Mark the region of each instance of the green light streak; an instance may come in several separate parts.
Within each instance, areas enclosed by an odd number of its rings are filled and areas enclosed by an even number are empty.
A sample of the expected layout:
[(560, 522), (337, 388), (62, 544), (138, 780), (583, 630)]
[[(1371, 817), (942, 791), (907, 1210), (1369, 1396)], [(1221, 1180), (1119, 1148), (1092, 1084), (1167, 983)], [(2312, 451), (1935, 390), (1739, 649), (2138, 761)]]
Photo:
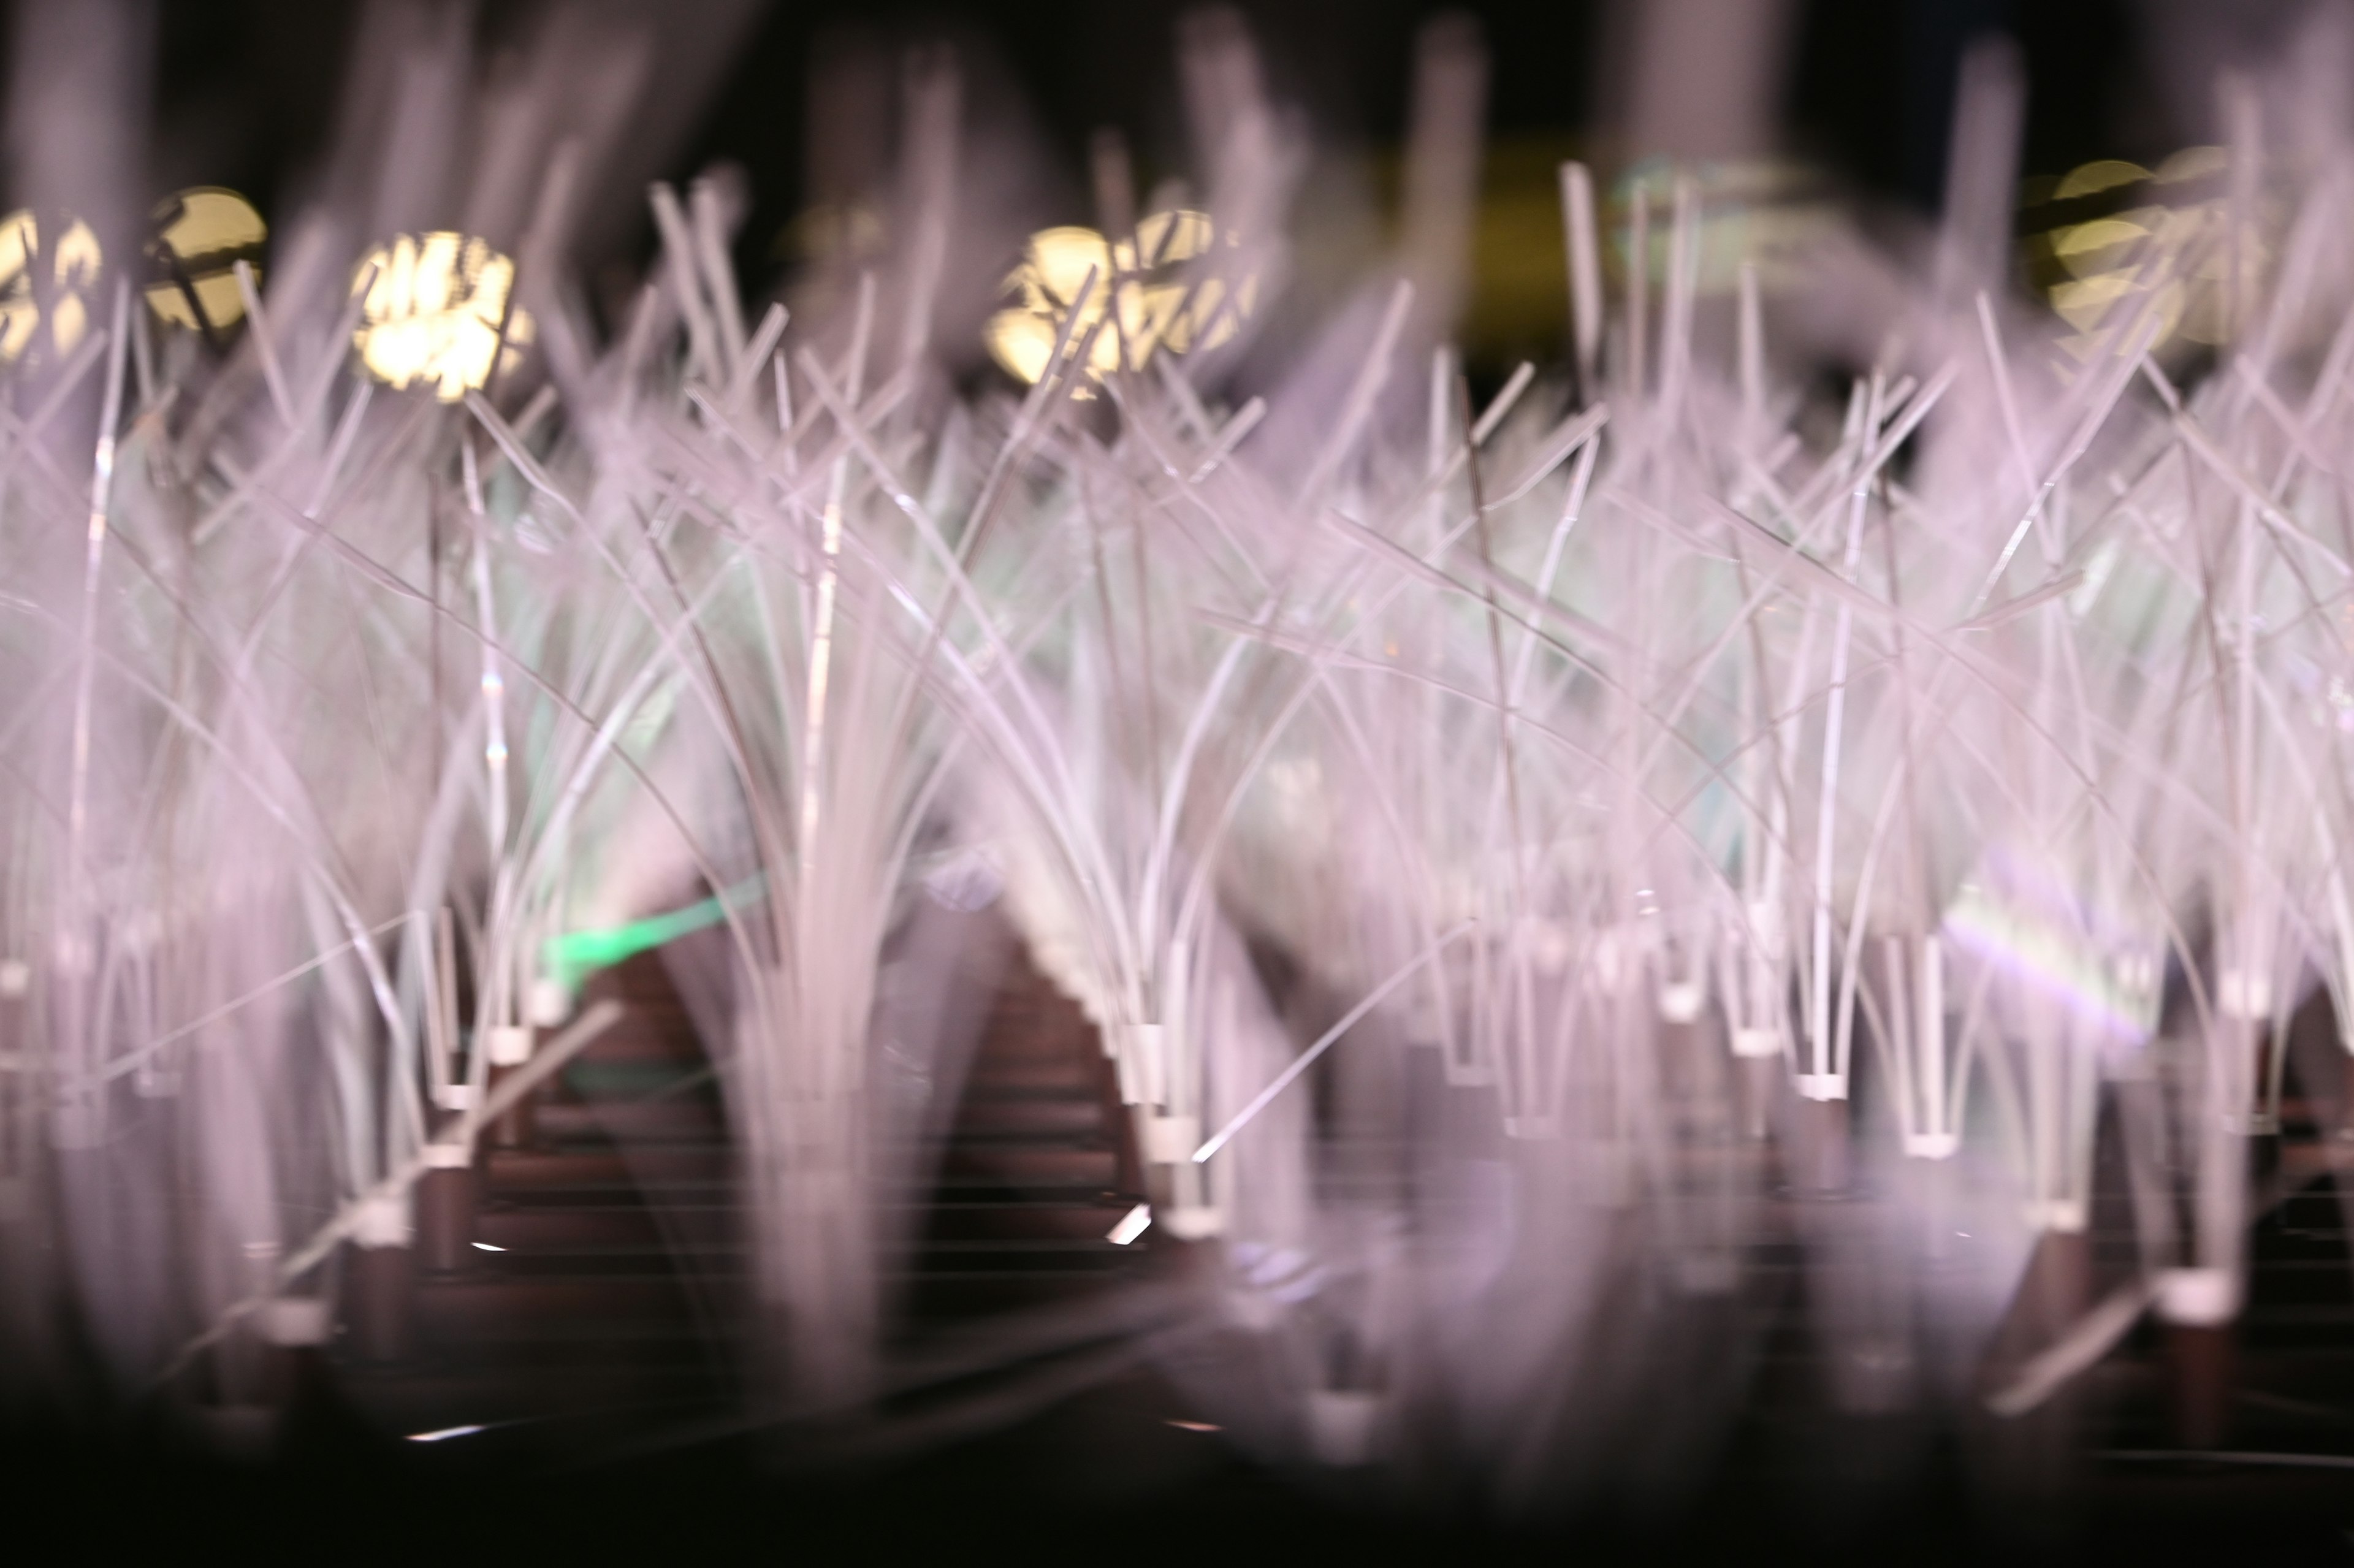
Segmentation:
[(546, 939), (542, 963), (546, 973), (571, 992), (590, 974), (697, 930), (722, 923), (729, 910), (745, 907), (765, 896), (763, 879), (757, 874), (727, 891), (680, 909), (631, 921), (614, 927), (563, 933)]

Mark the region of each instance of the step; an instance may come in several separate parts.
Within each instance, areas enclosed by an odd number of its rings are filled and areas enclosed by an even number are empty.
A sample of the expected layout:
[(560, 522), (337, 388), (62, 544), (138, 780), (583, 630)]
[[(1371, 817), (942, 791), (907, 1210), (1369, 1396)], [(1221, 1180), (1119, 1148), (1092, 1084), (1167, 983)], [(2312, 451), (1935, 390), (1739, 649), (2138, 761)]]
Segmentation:
[(937, 1326), (943, 1319), (995, 1315), (1064, 1301), (1129, 1282), (1141, 1269), (1141, 1260), (1127, 1268), (1078, 1270), (932, 1272), (901, 1280), (906, 1316)]
[(1125, 1202), (1105, 1202), (1091, 1199), (1078, 1202), (1006, 1202), (941, 1201), (928, 1209), (926, 1242), (1053, 1239), (1101, 1240), (1133, 1205)]
[(1026, 1073), (997, 1075), (976, 1066), (963, 1080), (960, 1109), (977, 1104), (993, 1105), (1002, 1102), (1044, 1101), (1104, 1104), (1103, 1079), (1094, 1071), (1048, 1075)]
[(684, 1011), (669, 1014), (641, 1007), (632, 1007), (576, 1055), (575, 1064), (599, 1065), (626, 1063), (671, 1062), (701, 1066), (709, 1059)]
[[(679, 1007), (679, 997), (659, 950), (648, 950), (632, 956), (592, 974), (583, 988), (582, 1002), (609, 998), (628, 1003)], [(702, 895), (691, 895), (681, 902), (690, 902)]]
[(546, 1151), (493, 1150), (485, 1163), (489, 1188), (493, 1194), (558, 1188), (655, 1184), (701, 1184), (731, 1181), (734, 1163), (733, 1150), (726, 1145), (679, 1144), (631, 1149), (627, 1154), (617, 1149)]
[(721, 1107), (708, 1101), (684, 1095), (659, 1098), (600, 1099), (579, 1103), (547, 1104), (535, 1108), (535, 1121), (539, 1137), (554, 1141), (573, 1139), (693, 1140), (716, 1141), (725, 1138), (728, 1129)]
[(985, 1273), (1026, 1274), (1061, 1272), (1085, 1274), (1128, 1267), (1143, 1255), (1140, 1244), (1121, 1245), (1100, 1237), (986, 1238), (952, 1241), (928, 1239), (918, 1245), (907, 1268), (914, 1277), (962, 1277)]
[(949, 1135), (952, 1140), (1088, 1136), (1101, 1133), (1105, 1120), (1105, 1107), (1095, 1097), (1028, 1095), (967, 1098), (959, 1110)]
[(977, 1061), (970, 1070), (962, 1088), (968, 1101), (1026, 1093), (1057, 1094), (1096, 1098), (1103, 1070), (1093, 1062), (1076, 1055), (1067, 1058), (1059, 1056), (1010, 1061), (994, 1057)]
[(476, 1274), (451, 1278), (420, 1280), (417, 1296), (417, 1321), (421, 1339), (438, 1345), (461, 1340), (482, 1344), (500, 1340), (629, 1340), (642, 1335), (672, 1336), (697, 1331), (692, 1308), (681, 1283), (672, 1277), (531, 1276)]
[(516, 1204), (501, 1202), (482, 1209), (475, 1219), (475, 1239), (515, 1252), (546, 1252), (574, 1248), (658, 1246), (679, 1235), (702, 1236), (741, 1231), (743, 1215), (735, 1205), (665, 1205), (660, 1213), (642, 1206)]
[(709, 1065), (699, 1058), (683, 1060), (643, 1058), (571, 1063), (558, 1075), (557, 1090), (543, 1097), (541, 1105), (650, 1100), (708, 1093), (713, 1084)]
[(1001, 1009), (984, 1027), (978, 1056), (1005, 1059), (1068, 1056), (1078, 1059), (1100, 1053), (1097, 1033), (1071, 1018), (1043, 1014), (1010, 1014)]
[(398, 1436), (444, 1431), (461, 1426), (568, 1419), (593, 1413), (734, 1406), (734, 1380), (708, 1357), (672, 1365), (588, 1361), (552, 1377), (548, 1367), (517, 1363), (464, 1367), (434, 1364), (430, 1360), (396, 1368), (344, 1367), (338, 1375), (345, 1395), (376, 1425)]
[(500, 1376), (562, 1382), (585, 1373), (635, 1371), (703, 1373), (728, 1364), (726, 1335), (710, 1332), (685, 1318), (596, 1322), (571, 1320), (556, 1323), (536, 1333), (436, 1340), (420, 1335), (411, 1361), (388, 1372), (421, 1370), (438, 1374)]
[(657, 1210), (667, 1214), (709, 1210), (742, 1210), (733, 1181), (680, 1181), (643, 1183), (627, 1181), (594, 1181), (507, 1187), (491, 1193), (482, 1212), (607, 1213)]
[(942, 1184), (987, 1182), (1012, 1188), (1091, 1188), (1107, 1191), (1118, 1181), (1118, 1160), (1112, 1150), (1075, 1144), (959, 1142), (950, 1145), (943, 1162)]
[(504, 1251), (472, 1253), (467, 1267), (454, 1275), (431, 1277), (437, 1279), (512, 1279), (545, 1276), (595, 1277), (739, 1276), (745, 1271), (746, 1246), (734, 1240), (695, 1240), (657, 1236), (647, 1240), (514, 1246), (494, 1242)]

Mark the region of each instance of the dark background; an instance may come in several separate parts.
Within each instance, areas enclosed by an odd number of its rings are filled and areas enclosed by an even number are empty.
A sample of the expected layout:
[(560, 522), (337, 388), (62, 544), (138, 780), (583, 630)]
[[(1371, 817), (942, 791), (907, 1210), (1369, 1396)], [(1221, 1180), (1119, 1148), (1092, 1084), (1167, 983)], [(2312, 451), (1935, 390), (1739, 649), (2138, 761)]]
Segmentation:
[[(110, 6), (153, 20), (145, 179), (153, 196), (200, 183), (239, 187), (277, 222), (316, 187), (359, 172), (329, 150), (394, 146), (367, 127), (417, 30), (470, 39), (474, 69), (487, 78), (557, 46), (623, 33), (636, 40), (652, 88), (631, 98), (620, 143), (605, 151), (569, 256), (605, 316), (627, 302), (652, 242), (644, 184), (735, 164), (749, 205), (737, 236), (737, 271), (752, 294), (769, 292), (827, 232), (792, 220), (829, 198), (869, 190), (891, 170), (890, 76), (915, 46), (947, 37), (960, 58), (970, 120), (1013, 157), (968, 167), (1002, 175), (979, 199), (1019, 233), (1044, 221), (1096, 221), (1085, 168), (1089, 132), (1115, 126), (1135, 154), (1140, 188), (1189, 169), (1173, 35), (1199, 0), (16, 0), (20, 24), (0, 36), (84, 30)], [(1748, 70), (1773, 84), (1766, 143), (1744, 111), (1741, 153), (1790, 152), (1898, 238), (1939, 206), (1958, 60), (1979, 37), (2011, 36), (2028, 79), (2021, 175), (2057, 175), (2091, 157), (2158, 161), (2179, 147), (2220, 139), (2211, 109), (2215, 69), (2277, 56), (2311, 5), (2337, 5), (2354, 19), (2354, 0), (1712, 0), (1724, 7), (1688, 35), (1691, 52), (1741, 47), (1725, 20), (1782, 13), (1778, 63)], [(1488, 44), (1490, 151), (1471, 253), (1471, 307), (1458, 332), (1468, 359), (1485, 371), (1550, 355), (1564, 326), (1559, 262), (1552, 169), (1565, 154), (1592, 159), (1607, 180), (1637, 149), (1632, 104), (1639, 83), (1634, 42), (1673, 0), (1237, 0), (1259, 47), (1274, 100), (1307, 117), (1319, 157), (1297, 195), (1298, 301), (1335, 304), (1394, 200), (1417, 32), (1447, 8), (1469, 15)], [(14, 140), (36, 122), (47, 80), (0, 61)], [(1734, 103), (1692, 86), (1694, 109)]]
[[(2163, 154), (2166, 128), (2126, 111), (2143, 64), (2136, 47), (2142, 11), (2125, 0), (1797, 0), (1795, 48), (1784, 98), (1789, 143), (1879, 193), (1934, 207), (1956, 55), (1979, 32), (2007, 29), (2021, 43), (2031, 78), (2026, 167), (2052, 171), (2104, 154)], [(809, 66), (826, 37), (845, 26), (869, 27), (891, 42), (944, 30), (981, 54), (1027, 100), (1049, 140), (1075, 155), (1096, 125), (1119, 125), (1141, 150), (1168, 142), (1174, 127), (1171, 35), (1186, 0), (981, 0), (914, 5), (896, 0), (787, 0), (772, 5), (651, 0), (632, 7), (665, 30), (698, 25), (739, 29), (674, 173), (726, 157), (751, 173), (760, 215), (782, 219), (801, 198)], [(1491, 52), (1490, 124), (1499, 132), (1587, 129), (1609, 0), (1476, 0), (1446, 7), (1413, 0), (1245, 0), (1278, 90), (1305, 106), (1322, 130), (1382, 143), (1401, 133), (1414, 30), (1442, 8), (1468, 12), (1480, 21)], [(355, 0), (162, 0), (158, 43), (159, 134), (202, 143), (219, 167), (212, 178), (268, 200), (317, 151), (329, 130), (359, 5)], [(485, 41), (520, 34), (541, 6), (525, 0), (492, 0), (476, 10)]]

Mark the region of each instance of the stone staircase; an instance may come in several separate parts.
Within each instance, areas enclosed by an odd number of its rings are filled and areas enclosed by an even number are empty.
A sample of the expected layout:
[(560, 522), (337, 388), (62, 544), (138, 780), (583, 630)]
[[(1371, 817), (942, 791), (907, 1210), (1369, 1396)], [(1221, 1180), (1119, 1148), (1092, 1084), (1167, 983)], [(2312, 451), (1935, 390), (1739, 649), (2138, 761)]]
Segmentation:
[(570, 1448), (599, 1434), (712, 1418), (737, 1404), (746, 1253), (730, 1141), (715, 1075), (656, 960), (636, 959), (596, 978), (588, 998), (620, 1001), (624, 1019), (567, 1065), (533, 1109), (527, 1147), (484, 1149), (474, 1168), (477, 1202), (464, 1223), (453, 1269), (418, 1268), (411, 1342), (405, 1354), (375, 1362), (352, 1351), (338, 1358), (345, 1396), (379, 1429), (405, 1436), (444, 1432), (494, 1437), (499, 1447)]
[(1129, 1132), (1091, 1024), (1016, 948), (984, 1027), (945, 1142), (935, 1186), (919, 1199), (925, 1209), (906, 1277), (897, 1342), (907, 1347), (996, 1315), (1070, 1301), (1141, 1277), (1152, 1251), (1151, 1232), (1123, 1246), (1106, 1238), (1142, 1193)]
[[(430, 1246), (419, 1247), (407, 1342), (374, 1360), (345, 1332), (328, 1354), (339, 1395), (374, 1432), (509, 1456), (571, 1459), (616, 1443), (632, 1447), (745, 1429), (756, 1401), (748, 1226), (718, 1078), (658, 958), (645, 954), (596, 976), (582, 1001), (620, 1002), (623, 1019), (567, 1065), (534, 1105), (527, 1146), (482, 1150), (452, 1268), (429, 1269)], [(923, 1173), (899, 1198), (906, 1246), (886, 1266), (885, 1382), (891, 1411), (903, 1414), (1039, 1371), (1132, 1327), (1132, 1315), (1097, 1309), (1151, 1270), (1151, 1234), (1122, 1246), (1106, 1235), (1140, 1199), (1134, 1146), (1090, 1024), (1011, 944), (1012, 955), (938, 1146), (902, 1166)]]

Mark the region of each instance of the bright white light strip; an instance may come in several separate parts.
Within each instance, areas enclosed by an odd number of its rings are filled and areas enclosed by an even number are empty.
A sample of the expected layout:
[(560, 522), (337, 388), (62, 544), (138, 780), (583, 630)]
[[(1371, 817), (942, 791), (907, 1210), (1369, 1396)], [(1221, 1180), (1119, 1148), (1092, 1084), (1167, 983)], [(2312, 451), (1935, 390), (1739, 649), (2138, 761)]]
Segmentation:
[(504, 1253), (509, 1249), (495, 1245), (479, 1241), (475, 1241), (472, 1245), (475, 1249), (494, 1253)]
[(1129, 1211), (1107, 1234), (1107, 1239), (1117, 1245), (1126, 1245), (1134, 1242), (1152, 1223), (1150, 1202), (1139, 1202)]
[(415, 1443), (433, 1443), (479, 1433), (486, 1429), (482, 1425), (466, 1425), (423, 1433), (408, 1435), (407, 1440)]

